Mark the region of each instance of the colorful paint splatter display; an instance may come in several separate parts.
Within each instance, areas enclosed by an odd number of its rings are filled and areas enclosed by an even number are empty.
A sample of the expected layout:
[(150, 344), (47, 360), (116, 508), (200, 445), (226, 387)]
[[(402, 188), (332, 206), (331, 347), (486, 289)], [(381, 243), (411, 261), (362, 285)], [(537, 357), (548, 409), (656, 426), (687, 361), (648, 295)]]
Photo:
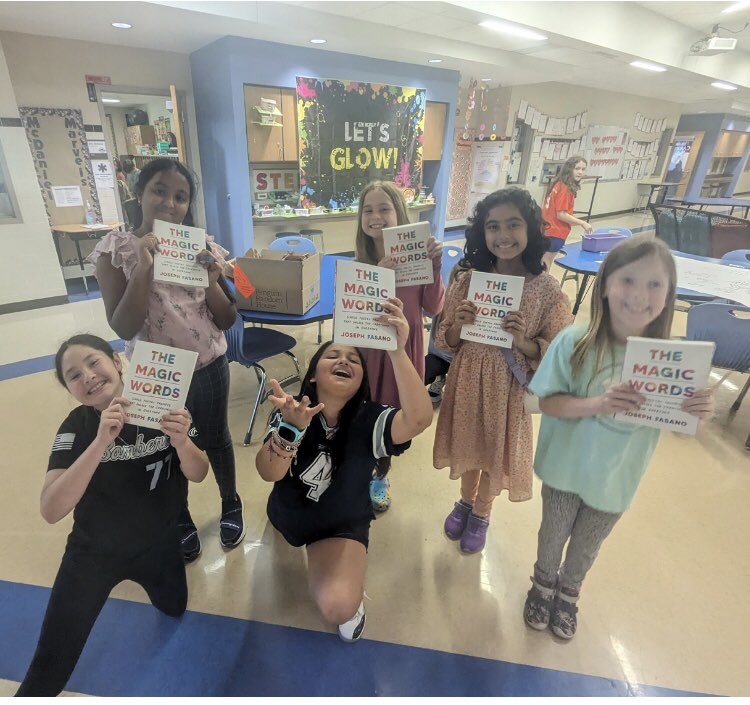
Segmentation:
[(298, 123), (300, 143), (300, 190), (303, 207), (346, 208), (355, 203), (362, 188), (373, 179), (391, 180), (403, 188), (420, 188), (422, 178), (422, 156), (424, 133), (425, 89), (379, 84), (297, 77)]

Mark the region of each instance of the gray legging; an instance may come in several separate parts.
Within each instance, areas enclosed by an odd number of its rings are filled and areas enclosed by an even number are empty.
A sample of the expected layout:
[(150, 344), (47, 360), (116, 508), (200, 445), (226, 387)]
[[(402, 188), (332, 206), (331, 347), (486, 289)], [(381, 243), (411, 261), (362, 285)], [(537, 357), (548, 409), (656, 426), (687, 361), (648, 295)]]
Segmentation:
[[(542, 522), (538, 536), (538, 551), (535, 572), (536, 577), (549, 585), (556, 585), (570, 595), (577, 595), (584, 579), (595, 559), (602, 543), (622, 515), (621, 513), (613, 513), (596, 510), (586, 505), (578, 495), (558, 490), (544, 484), (542, 488), (543, 512)], [(560, 567), (563, 550), (569, 538), (564, 564)]]

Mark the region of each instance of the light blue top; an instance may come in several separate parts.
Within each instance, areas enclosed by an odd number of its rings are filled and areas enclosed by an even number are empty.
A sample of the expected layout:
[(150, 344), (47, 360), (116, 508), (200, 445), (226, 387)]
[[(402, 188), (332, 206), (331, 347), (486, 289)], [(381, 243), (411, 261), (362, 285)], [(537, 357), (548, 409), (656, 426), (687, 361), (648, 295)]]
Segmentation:
[[(629, 507), (659, 439), (660, 430), (615, 420), (612, 415), (567, 419), (543, 415), (534, 460), (535, 473), (547, 484), (556, 489), (577, 494), (588, 506), (601, 511), (621, 513)], [(586, 327), (573, 325), (566, 328), (551, 343), (528, 388), (540, 398), (564, 393), (579, 397), (600, 396), (610, 385), (621, 381), (625, 345), (616, 345), (612, 359), (604, 358), (602, 370), (592, 380), (595, 357), (593, 351), (588, 355), (579, 374), (573, 379), (570, 359), (575, 345), (585, 332)]]

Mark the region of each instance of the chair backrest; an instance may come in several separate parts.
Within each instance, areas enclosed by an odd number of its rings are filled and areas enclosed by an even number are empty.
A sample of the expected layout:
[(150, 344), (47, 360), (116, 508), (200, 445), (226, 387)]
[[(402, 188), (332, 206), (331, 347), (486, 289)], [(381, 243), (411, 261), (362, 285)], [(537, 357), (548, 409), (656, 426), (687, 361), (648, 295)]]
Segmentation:
[(291, 235), (279, 237), (272, 241), (268, 249), (273, 250), (288, 250), (292, 251), (313, 253), (317, 252), (316, 247), (312, 240), (298, 235)]
[(675, 208), (670, 206), (658, 206), (652, 203), (649, 207), (655, 220), (655, 228), (656, 236), (664, 241), (670, 249), (679, 250), (679, 239), (677, 219), (675, 212)]
[(750, 265), (750, 249), (739, 249), (741, 250), (736, 250), (725, 253), (721, 258), (722, 261), (731, 262), (741, 262)]
[(229, 329), (224, 331), (227, 342), (227, 351), (226, 353), (228, 361), (234, 361), (238, 362), (242, 360), (241, 352), (244, 327), (244, 321), (238, 313), (234, 323)]
[(448, 286), (450, 274), (457, 263), (462, 259), (464, 254), (463, 249), (454, 245), (444, 245), (442, 257), (441, 277), (443, 281), (444, 286)]
[[(713, 361), (714, 366), (745, 372), (750, 370), (750, 308), (722, 303), (705, 303), (690, 308), (688, 312), (687, 325), (687, 339), (713, 341), (716, 345)], [(745, 317), (737, 316), (738, 312), (744, 312)]]

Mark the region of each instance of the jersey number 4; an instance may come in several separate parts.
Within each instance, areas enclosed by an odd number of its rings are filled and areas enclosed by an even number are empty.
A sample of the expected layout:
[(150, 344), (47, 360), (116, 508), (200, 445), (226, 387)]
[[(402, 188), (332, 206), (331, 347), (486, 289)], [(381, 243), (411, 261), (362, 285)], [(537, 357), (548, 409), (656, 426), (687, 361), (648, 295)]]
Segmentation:
[(160, 461), (147, 465), (146, 472), (154, 472), (149, 489), (151, 491), (156, 487), (163, 468), (166, 465), (166, 476), (168, 480), (171, 474), (171, 465), (172, 455), (170, 452), (163, 461)]
[(310, 487), (307, 494), (308, 498), (317, 502), (322, 495), (328, 488), (331, 482), (332, 468), (331, 458), (329, 454), (320, 452), (316, 458), (299, 476), (303, 483)]

